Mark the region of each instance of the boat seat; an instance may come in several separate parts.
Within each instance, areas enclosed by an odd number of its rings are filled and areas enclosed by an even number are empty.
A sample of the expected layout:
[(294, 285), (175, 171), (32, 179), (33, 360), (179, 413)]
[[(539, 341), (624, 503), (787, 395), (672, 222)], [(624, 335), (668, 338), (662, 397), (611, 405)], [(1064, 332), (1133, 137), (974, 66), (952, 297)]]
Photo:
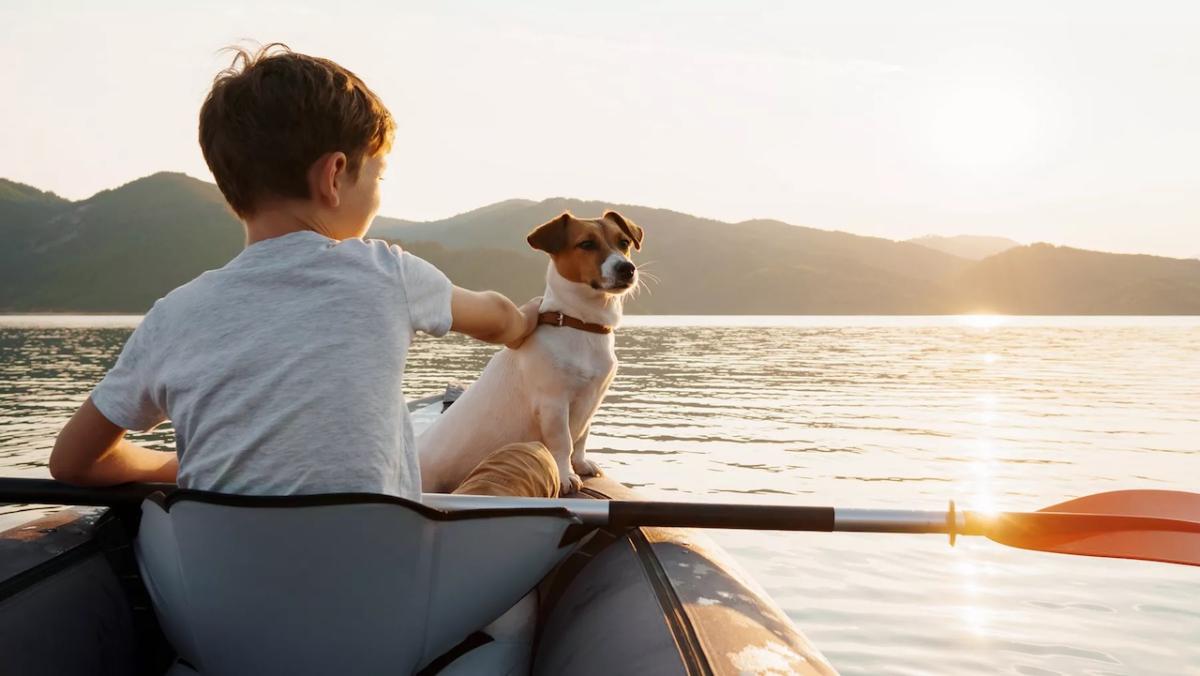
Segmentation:
[(164, 632), (182, 660), (168, 673), (231, 676), (271, 674), (413, 674), (512, 607), (573, 549), (567, 536), (580, 521), (564, 509), (496, 509), (444, 512), (407, 500), (379, 495), (351, 494), (280, 497), (249, 497), (181, 490), (165, 495), (157, 493), (145, 500), (135, 548), (140, 568)]

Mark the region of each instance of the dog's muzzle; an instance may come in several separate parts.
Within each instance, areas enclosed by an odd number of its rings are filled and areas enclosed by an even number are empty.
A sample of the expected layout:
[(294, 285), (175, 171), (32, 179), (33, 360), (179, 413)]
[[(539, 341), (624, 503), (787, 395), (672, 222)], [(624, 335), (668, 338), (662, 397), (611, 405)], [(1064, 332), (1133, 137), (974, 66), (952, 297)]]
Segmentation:
[(628, 284), (632, 281), (636, 272), (636, 266), (630, 262), (626, 261), (618, 264), (615, 268), (614, 273), (617, 282)]

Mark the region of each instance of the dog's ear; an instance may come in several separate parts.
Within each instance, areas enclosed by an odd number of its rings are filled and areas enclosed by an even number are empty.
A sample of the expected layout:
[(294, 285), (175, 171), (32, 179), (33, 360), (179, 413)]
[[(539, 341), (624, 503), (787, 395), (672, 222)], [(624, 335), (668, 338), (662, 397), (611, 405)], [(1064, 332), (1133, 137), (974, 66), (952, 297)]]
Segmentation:
[(561, 250), (566, 244), (567, 226), (572, 216), (568, 211), (536, 228), (527, 236), (527, 241), (532, 248), (543, 251), (550, 254), (554, 254)]
[(632, 241), (636, 250), (640, 250), (644, 234), (643, 229), (631, 221), (629, 221), (615, 211), (609, 210), (602, 217), (615, 223)]

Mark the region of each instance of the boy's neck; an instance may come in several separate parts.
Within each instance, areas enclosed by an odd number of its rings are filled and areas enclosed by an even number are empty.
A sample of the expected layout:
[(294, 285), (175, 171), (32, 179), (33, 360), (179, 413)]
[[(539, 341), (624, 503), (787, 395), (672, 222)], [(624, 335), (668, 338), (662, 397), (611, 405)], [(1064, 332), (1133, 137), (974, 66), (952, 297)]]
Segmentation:
[(363, 233), (354, 234), (338, 233), (332, 228), (326, 225), (320, 213), (309, 205), (298, 201), (283, 201), (259, 208), (254, 214), (243, 221), (246, 232), (246, 247), (262, 241), (301, 231), (310, 231), (338, 241), (354, 237), (361, 237)]

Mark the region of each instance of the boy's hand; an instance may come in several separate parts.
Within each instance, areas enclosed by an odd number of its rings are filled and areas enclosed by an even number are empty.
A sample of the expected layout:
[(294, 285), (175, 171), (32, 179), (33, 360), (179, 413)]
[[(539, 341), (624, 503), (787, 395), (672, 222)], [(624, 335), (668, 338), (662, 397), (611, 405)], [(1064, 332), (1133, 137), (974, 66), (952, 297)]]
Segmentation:
[(519, 308), (506, 297), (493, 291), (480, 292), (454, 287), (451, 298), (452, 330), (489, 343), (506, 345), (516, 348), (536, 327), (539, 299), (534, 299)]
[(540, 307), (543, 300), (543, 296), (537, 296), (527, 302), (518, 309), (524, 321), (523, 333), (516, 339), (505, 344), (507, 348), (514, 349), (519, 348), (524, 342), (537, 328)]

